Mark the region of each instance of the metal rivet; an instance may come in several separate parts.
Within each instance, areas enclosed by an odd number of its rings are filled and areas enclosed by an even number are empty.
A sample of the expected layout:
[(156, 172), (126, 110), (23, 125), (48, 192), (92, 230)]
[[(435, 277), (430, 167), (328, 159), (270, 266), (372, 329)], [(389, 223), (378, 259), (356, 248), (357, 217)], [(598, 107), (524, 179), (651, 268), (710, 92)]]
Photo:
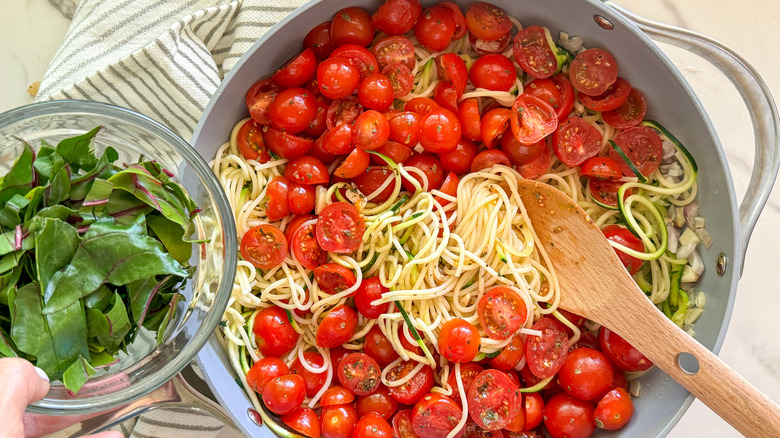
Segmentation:
[(602, 28), (606, 30), (613, 30), (614, 26), (612, 22), (606, 18), (600, 15), (594, 15), (594, 19), (597, 24)]
[(721, 252), (718, 256), (716, 260), (716, 271), (719, 276), (723, 276), (725, 274), (728, 262), (727, 258), (725, 254)]
[(248, 416), (250, 420), (258, 426), (262, 427), (263, 423), (263, 421), (262, 417), (259, 412), (252, 408), (248, 408), (247, 411)]

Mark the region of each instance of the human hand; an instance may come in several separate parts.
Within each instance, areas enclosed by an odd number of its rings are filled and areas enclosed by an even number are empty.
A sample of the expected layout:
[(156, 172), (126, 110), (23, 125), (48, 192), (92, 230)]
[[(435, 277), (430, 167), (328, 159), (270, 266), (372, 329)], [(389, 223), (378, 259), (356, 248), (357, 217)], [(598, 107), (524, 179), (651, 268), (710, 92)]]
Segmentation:
[[(44, 397), (49, 392), (49, 380), (45, 373), (26, 360), (14, 358), (0, 358), (0, 412), (0, 438), (18, 438), (35, 436), (39, 434), (25, 428), (25, 410), (27, 405)], [(47, 428), (52, 432), (70, 426), (59, 417), (52, 417), (36, 416), (36, 426), (41, 426), (41, 423), (49, 423)], [(123, 438), (122, 433), (110, 431), (92, 435), (88, 438)]]

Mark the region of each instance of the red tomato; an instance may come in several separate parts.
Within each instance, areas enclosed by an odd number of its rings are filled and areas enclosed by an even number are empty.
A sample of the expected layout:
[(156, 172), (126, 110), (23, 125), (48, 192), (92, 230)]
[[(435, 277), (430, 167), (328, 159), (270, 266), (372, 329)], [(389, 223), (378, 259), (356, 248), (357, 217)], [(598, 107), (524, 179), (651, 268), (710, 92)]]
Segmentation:
[(423, 47), (432, 52), (439, 52), (447, 48), (455, 32), (456, 27), (456, 23), (452, 13), (445, 7), (439, 5), (435, 5), (425, 10), (424, 10), (414, 27), (414, 33), (417, 39)]
[(434, 100), (442, 107), (449, 110), (454, 113), (458, 112), (457, 102), (458, 96), (457, 90), (453, 84), (447, 81), (439, 81), (434, 90)]
[(394, 350), (393, 346), (378, 326), (374, 325), (364, 339), (364, 352), (376, 360), (378, 364), (383, 368), (399, 357), (398, 353)]
[(568, 166), (573, 167), (578, 166), (591, 157), (596, 156), (601, 148), (602, 136), (596, 128), (579, 117), (573, 116), (563, 121), (553, 135), (552, 142), (554, 151), (559, 160)]
[(501, 149), (508, 157), (510, 162), (514, 165), (523, 165), (533, 162), (547, 147), (546, 140), (541, 140), (538, 142), (527, 145), (519, 142), (513, 135), (504, 135), (501, 139)]
[(595, 426), (593, 418), (594, 408), (588, 401), (579, 400), (564, 393), (560, 393), (550, 398), (544, 408), (544, 415), (543, 413), (544, 424), (552, 438), (586, 438), (591, 436), (595, 430)]
[(501, 54), (508, 48), (510, 43), (511, 43), (512, 37), (511, 33), (508, 33), (496, 40), (487, 40), (479, 39), (470, 32), (468, 32), (468, 37), (471, 49), (480, 55)]
[(413, 354), (422, 355), (422, 350), (414, 339), (406, 324), (401, 324), (398, 329), (398, 335), (401, 342), (402, 348), (408, 352)]
[(390, 35), (403, 35), (411, 30), (421, 13), (422, 9), (419, 0), (386, 0), (373, 15), (372, 20), (373, 25), (380, 31)]
[(541, 395), (537, 392), (535, 393), (526, 393), (524, 402), (525, 420), (524, 430), (531, 430), (537, 427), (542, 422), (544, 406), (544, 401)]
[(499, 39), (510, 32), (513, 26), (506, 14), (501, 8), (485, 2), (480, 1), (470, 5), (466, 13), (466, 21), (468, 29), (474, 36), (480, 39), (491, 41)]
[(329, 205), (322, 210), (319, 217), (316, 228), (316, 234), (318, 242), (323, 249), (330, 252), (343, 253), (350, 253), (356, 251), (360, 245), (365, 231), (365, 225), (363, 219), (353, 205), (342, 202), (338, 202)]
[(343, 404), (345, 405), (328, 406), (322, 409), (321, 416), (321, 424), (322, 438), (351, 438), (353, 430), (358, 420), (358, 417), (354, 406), (350, 404)]
[(487, 291), (480, 299), (478, 303), (478, 312), (480, 324), (491, 339), (502, 340), (514, 335), (526, 322), (528, 315), (528, 311), (525, 301), (515, 292), (511, 289), (503, 286), (498, 286)]
[(287, 177), (277, 176), (272, 179), (268, 184), (266, 190), (266, 194), (269, 199), (266, 206), (266, 215), (270, 221), (278, 221), (290, 214), (289, 197), (290, 182)]
[[(465, 425), (462, 431), (462, 438), (505, 438), (505, 434), (500, 430), (491, 431), (484, 429), (480, 427), (473, 421), (469, 420)], [(532, 438), (530, 437), (518, 437), (514, 435), (511, 435), (511, 438)]]
[(304, 156), (292, 160), (288, 163), (284, 173), (289, 180), (300, 184), (325, 184), (329, 181), (328, 168), (319, 160), (310, 156)]
[(356, 7), (350, 7), (338, 11), (334, 16), (331, 26), (331, 39), (336, 47), (346, 44), (355, 44), (364, 47), (368, 46), (372, 42), (374, 35), (374, 28), (371, 23), (371, 17), (363, 9)]
[(469, 78), (469, 72), (464, 60), (459, 56), (453, 53), (440, 54), (436, 59), (438, 77), (440, 80), (447, 81), (453, 84), (458, 92), (458, 99), (462, 95), (467, 85)]
[[(326, 164), (332, 164), (335, 160), (339, 156), (328, 152), (324, 149), (324, 142), (326, 138), (327, 131), (319, 136), (312, 146), (307, 154), (318, 159)], [(351, 142), (351, 131), (349, 137)]]
[(517, 166), (516, 169), (525, 179), (537, 179), (548, 171), (552, 163), (552, 152), (550, 147), (545, 140), (540, 152), (531, 162)]
[(462, 130), (462, 137), (474, 141), (482, 141), (481, 126), (481, 122), (478, 99), (474, 98), (469, 98), (462, 101), (459, 105), (458, 112)]
[(386, 386), (380, 384), (379, 388), (371, 394), (359, 397), (356, 403), (357, 414), (361, 417), (369, 413), (376, 413), (386, 420), (390, 419), (397, 409), (399, 405), (397, 401), (390, 397), (389, 392)]
[(305, 50), (291, 59), (270, 78), (281, 87), (286, 88), (297, 87), (303, 85), (313, 77), (317, 64), (317, 58), (314, 51), (310, 48), (306, 48)]
[(510, 343), (496, 356), (489, 362), (490, 366), (496, 369), (504, 371), (509, 371), (515, 368), (521, 361), (524, 355), (524, 341), (520, 335), (515, 335)]
[(294, 182), (290, 184), (289, 194), (288, 197), (290, 212), (296, 215), (301, 215), (310, 213), (314, 209), (315, 203), (315, 186), (304, 184), (298, 184)]
[(522, 400), (522, 394), (519, 394), (518, 397), (521, 401), (521, 408), (517, 412), (515, 416), (510, 420), (509, 424), (506, 425), (504, 430), (509, 434), (515, 432), (519, 432), (523, 430), (525, 425), (525, 413), (524, 406)]
[(623, 177), (619, 163), (612, 159), (607, 157), (596, 156), (588, 159), (582, 163), (580, 171), (581, 176), (589, 177), (612, 180), (617, 180)]
[(322, 146), (324, 151), (329, 154), (338, 155), (344, 155), (349, 153), (354, 149), (352, 129), (352, 126), (347, 124), (342, 124), (334, 127), (334, 128), (327, 130), (323, 136)]
[[(613, 379), (608, 390), (598, 396), (595, 400), (600, 400), (610, 391), (614, 389), (619, 388), (628, 391), (629, 389), (629, 384), (624, 372), (616, 368), (612, 364), (613, 375)], [(586, 332), (593, 340), (594, 345), (593, 349), (599, 349), (600, 347), (598, 340), (598, 337), (591, 335), (590, 332)]]
[[(317, 394), (325, 383), (327, 378), (327, 372), (319, 373), (314, 373), (306, 369), (298, 357), (297, 356), (290, 368), (290, 373), (300, 375), (304, 378), (306, 395), (308, 397), (312, 397)], [(321, 369), (324, 364), (324, 359), (319, 353), (313, 352), (304, 352), (304, 358), (308, 365)]]
[(387, 312), (390, 303), (386, 303), (375, 306), (370, 303), (381, 298), (383, 294), (390, 290), (383, 286), (378, 277), (371, 277), (369, 278), (364, 278), (355, 294), (354, 302), (358, 312), (367, 318), (372, 319), (376, 319), (382, 314)]
[(301, 134), (308, 137), (317, 138), (321, 136), (327, 129), (327, 113), (332, 101), (326, 97), (321, 95), (316, 97), (315, 114), (314, 119), (312, 120), (307, 128), (301, 132)]
[(349, 307), (344, 305), (340, 305), (330, 310), (325, 316), (317, 329), (316, 338), (317, 345), (324, 348), (332, 348), (340, 346), (350, 340), (354, 333), (357, 325), (357, 313)]
[(324, 407), (327, 406), (342, 405), (352, 403), (355, 399), (355, 395), (341, 386), (331, 385), (324, 393), (320, 401), (320, 406)]
[(422, 147), (431, 152), (437, 153), (451, 151), (457, 146), (461, 138), (461, 132), (460, 123), (456, 115), (451, 111), (444, 108), (435, 108), (423, 116), (420, 123), (419, 140)]
[(570, 113), (573, 106), (573, 90), (568, 81), (564, 79), (570, 90), (571, 100), (571, 106), (567, 109), (567, 113), (562, 118), (560, 108), (562, 103), (562, 94), (561, 90), (552, 79), (545, 78), (543, 79), (537, 79), (531, 82), (524, 88), (523, 93), (530, 94), (541, 99), (542, 100), (548, 102), (556, 111), (559, 121), (562, 121), (568, 113)]
[[(584, 348), (599, 349), (598, 341), (597, 337), (593, 335), (588, 331), (581, 331), (580, 337), (576, 343), (570, 347), (569, 351), (579, 348)], [(571, 333), (571, 330), (569, 329), (566, 334)], [(613, 372), (614, 375), (614, 369)]]
[(463, 137), (455, 148), (451, 151), (439, 153), (439, 159), (444, 170), (450, 172), (454, 172), (459, 175), (461, 175), (467, 172), (471, 169), (471, 164), (478, 153), (478, 149), (475, 143)]
[(327, 128), (331, 129), (342, 124), (353, 125), (359, 116), (363, 112), (363, 108), (357, 97), (353, 96), (349, 96), (332, 101), (327, 111)]
[[(351, 180), (363, 194), (368, 197), (384, 184), (387, 179), (394, 179), (394, 173), (384, 166), (369, 166), (365, 172)], [(380, 192), (374, 197), (368, 200), (377, 203), (382, 203), (388, 200), (392, 194), (394, 189), (394, 183), (391, 182)]]
[(393, 87), (389, 79), (385, 76), (379, 73), (375, 73), (364, 79), (358, 86), (358, 98), (361, 104), (365, 107), (372, 110), (383, 111), (389, 108), (393, 101), (394, 93)]
[(605, 92), (617, 79), (617, 72), (618, 68), (617, 63), (610, 53), (602, 49), (595, 48), (584, 51), (578, 54), (571, 63), (569, 71), (569, 77), (572, 84), (580, 93), (592, 96), (597, 96)]
[(239, 151), (246, 159), (258, 161), (260, 163), (268, 162), (271, 158), (265, 145), (260, 129), (254, 120), (248, 119), (239, 130), (237, 137), (237, 143)]
[(262, 394), (262, 399), (267, 408), (272, 412), (278, 415), (285, 415), (291, 413), (300, 408), (305, 398), (305, 383), (303, 377), (293, 374), (289, 374), (284, 376), (273, 378), (265, 387)]
[(551, 46), (552, 40), (548, 29), (535, 25), (524, 28), (518, 31), (514, 38), (513, 49), (515, 58), (522, 69), (530, 75), (536, 78), (546, 78), (556, 73), (558, 69), (558, 62)]
[(337, 372), (340, 383), (347, 389), (357, 396), (361, 396), (370, 394), (377, 390), (380, 384), (380, 380), (381, 369), (376, 361), (365, 353), (351, 353), (340, 362)]
[(317, 68), (317, 81), (320, 92), (325, 96), (332, 99), (336, 99), (346, 97), (352, 94), (359, 84), (361, 78), (359, 69), (357, 68), (348, 60), (340, 58), (328, 58), (320, 63)]
[[(460, 374), (463, 387), (466, 393), (467, 393), (474, 379), (480, 373), (484, 370), (479, 364), (471, 362), (472, 363), (465, 363), (460, 366)], [(456, 375), (452, 367), (448, 382), (453, 390), (452, 399), (458, 401), (461, 399), (459, 389), (457, 385)]]
[(315, 98), (312, 93), (302, 88), (290, 88), (280, 91), (269, 107), (269, 116), (271, 125), (274, 129), (283, 130), (292, 134), (298, 133), (306, 129), (314, 119), (316, 115), (316, 107)]
[(584, 106), (595, 111), (610, 111), (618, 108), (627, 100), (632, 88), (629, 82), (623, 79), (618, 77), (616, 81), (603, 93), (597, 96), (589, 96), (586, 94), (581, 94), (580, 99)]
[(294, 430), (308, 437), (321, 437), (321, 427), (319, 421), (319, 416), (310, 408), (303, 406), (292, 412), (281, 417), (282, 422)]
[(314, 141), (306, 138), (297, 136), (292, 134), (267, 127), (263, 127), (263, 135), (264, 141), (270, 150), (282, 158), (291, 159), (303, 156), (312, 148)]
[(496, 149), (492, 149), (488, 150), (485, 150), (479, 153), (472, 162), (471, 168), (471, 172), (476, 172), (490, 168), (497, 165), (511, 166), (510, 160), (506, 154), (500, 150)]
[(287, 256), (287, 241), (283, 233), (275, 226), (268, 224), (264, 224), (252, 228), (246, 232), (242, 238), (240, 249), (242, 257), (259, 269), (269, 270), (281, 264)]
[(361, 416), (354, 428), (352, 434), (353, 438), (393, 438), (393, 429), (387, 421), (383, 417), (376, 413), (368, 413), (367, 415)]
[[(603, 204), (617, 208), (617, 194), (618, 190), (622, 185), (624, 183), (617, 181), (613, 181), (595, 178), (590, 178), (588, 182), (588, 187), (592, 196), (593, 196), (595, 200)], [(625, 193), (624, 199), (632, 194), (632, 190), (628, 189)]]
[(437, 4), (448, 9), (453, 15), (456, 25), (455, 32), (453, 36), (452, 35), (452, 40), (456, 40), (461, 38), (465, 35), (467, 31), (466, 20), (464, 15), (458, 5), (452, 2), (448, 1), (444, 1)]
[(574, 93), (574, 89), (567, 77), (563, 73), (559, 73), (550, 77), (550, 79), (554, 82), (556, 87), (559, 91), (561, 96), (560, 101), (553, 105), (556, 111), (559, 121), (566, 119), (572, 111), (575, 98)]
[(457, 363), (471, 362), (479, 351), (480, 341), (480, 336), (476, 327), (468, 322), (460, 318), (454, 318), (444, 323), (442, 327), (438, 340), (438, 345), (440, 353), (448, 360)]
[(356, 282), (356, 277), (352, 271), (344, 267), (334, 263), (328, 263), (317, 267), (314, 271), (314, 277), (322, 291), (329, 294), (334, 294), (339, 293), (353, 286)]
[[(422, 117), (417, 113), (410, 111), (405, 111), (401, 112), (396, 112), (391, 114), (385, 113), (387, 119), (390, 127), (390, 132), (389, 139), (393, 141), (409, 147), (414, 147), (418, 142), (419, 125)], [(400, 161), (392, 159), (397, 163)]]
[(637, 125), (645, 118), (647, 107), (646, 101), (642, 93), (634, 88), (632, 88), (626, 101), (616, 109), (602, 113), (602, 118), (604, 122), (617, 129), (627, 129)]
[(327, 58), (333, 50), (335, 46), (331, 40), (330, 35), (331, 22), (329, 21), (318, 25), (308, 32), (303, 41), (304, 48), (311, 48), (316, 56), (317, 60), (321, 61)]
[(289, 374), (289, 368), (282, 360), (276, 357), (264, 357), (254, 364), (247, 374), (246, 379), (249, 386), (256, 392), (261, 393), (269, 381), (277, 377)]
[(404, 111), (413, 112), (421, 116), (421, 117), (427, 115), (435, 109), (440, 107), (433, 99), (425, 97), (415, 97), (404, 104)]
[[(652, 129), (644, 126), (636, 126), (615, 134), (614, 141), (623, 151), (639, 171), (645, 176), (651, 175), (660, 165), (663, 155), (663, 149), (662, 140), (658, 134)], [(609, 153), (609, 157), (618, 162), (622, 170), (623, 175), (628, 176), (633, 176), (634, 174), (626, 163), (614, 149), (610, 149)]]
[(522, 408), (522, 395), (517, 391), (518, 387), (507, 374), (497, 370), (485, 370), (475, 377), (468, 391), (468, 407), (471, 418), (479, 427), (489, 430), (499, 430), (507, 426)]
[(341, 58), (350, 61), (360, 72), (361, 79), (364, 79), (371, 75), (379, 72), (379, 66), (377, 61), (372, 52), (362, 46), (354, 44), (345, 44), (336, 48), (330, 55), (331, 58)]
[[(427, 192), (440, 187), (444, 178), (444, 172), (441, 164), (437, 158), (427, 154), (419, 154), (411, 157), (404, 164), (405, 167), (414, 167), (421, 170), (425, 174), (427, 181)], [(403, 187), (410, 192), (414, 192), (415, 188), (410, 181), (403, 179)], [(421, 177), (415, 172), (410, 174), (420, 183), (421, 187), (425, 188)]]
[[(414, 151), (410, 148), (394, 141), (387, 141), (383, 146), (375, 151), (389, 158), (396, 163), (403, 163), (406, 161), (413, 155)], [(385, 161), (375, 155), (370, 158), (377, 164), (385, 164)]]
[[(337, 372), (338, 366), (344, 358), (353, 352), (353, 350), (348, 350), (342, 346), (338, 346), (330, 349), (330, 354), (331, 364), (334, 374), (334, 378), (338, 378), (335, 374)], [(354, 400), (354, 395), (350, 394), (352, 398), (350, 402)], [(344, 391), (349, 392), (345, 390), (345, 388)]]
[(532, 329), (542, 331), (542, 336), (527, 336), (525, 348), (528, 367), (534, 376), (543, 379), (555, 375), (562, 366), (568, 354), (568, 338), (565, 332), (559, 323), (550, 317), (543, 317), (533, 325)]
[(579, 348), (570, 352), (558, 373), (558, 382), (565, 392), (581, 400), (593, 400), (610, 386), (613, 379), (612, 367), (605, 355), (596, 350), (588, 348)]
[(411, 421), (414, 432), (427, 438), (445, 438), (458, 424), (462, 416), (462, 410), (451, 398), (435, 393), (431, 393), (426, 395), (415, 404), (411, 414)]
[(513, 134), (519, 142), (528, 144), (532, 143), (536, 143), (555, 131), (558, 125), (557, 114), (550, 104), (534, 96), (527, 94), (521, 94), (515, 101), (512, 108), (511, 126)]
[(260, 353), (264, 356), (268, 356), (279, 357), (291, 351), (297, 342), (299, 335), (290, 325), (286, 311), (279, 307), (274, 306), (263, 309), (259, 312), (255, 318), (253, 329)]
[(509, 109), (503, 108), (495, 108), (486, 113), (482, 118), (480, 129), (482, 137), (482, 141), (488, 149), (493, 148), (503, 135), (509, 126), (512, 113)]
[(408, 39), (401, 36), (390, 36), (380, 40), (373, 46), (373, 52), (381, 69), (388, 65), (398, 62), (403, 64), (411, 70), (416, 66), (416, 60), (414, 52), (414, 44)]
[[(640, 239), (632, 234), (629, 230), (618, 225), (614, 224), (602, 229), (604, 236), (609, 240), (639, 252), (645, 252), (644, 245)], [(630, 274), (634, 274), (640, 270), (643, 264), (643, 260), (630, 256), (615, 248), (613, 248), (619, 258)]]
[(338, 167), (334, 170), (333, 174), (334, 176), (347, 179), (355, 177), (363, 173), (367, 169), (370, 162), (370, 155), (364, 150), (360, 148), (355, 148)]
[(395, 62), (388, 65), (382, 69), (381, 74), (385, 75), (391, 82), (394, 92), (394, 97), (398, 98), (406, 95), (411, 91), (414, 85), (414, 78), (410, 69), (405, 65), (399, 62)]
[(633, 403), (629, 394), (622, 388), (618, 388), (610, 391), (599, 401), (594, 413), (594, 420), (597, 427), (606, 430), (617, 430), (625, 426), (631, 418), (634, 410)]
[[(390, 396), (400, 403), (410, 405), (415, 403), (424, 395), (430, 392), (434, 385), (433, 371), (430, 366), (424, 365), (409, 381), (399, 386), (391, 387), (389, 389)], [(406, 361), (397, 365), (388, 372), (387, 376), (388, 382), (393, 382), (406, 376), (413, 371), (417, 364), (415, 361)]]
[(352, 130), (353, 134), (353, 142), (357, 147), (368, 150), (373, 150), (379, 148), (389, 139), (390, 129), (389, 123), (383, 114), (374, 110), (369, 110), (362, 113), (355, 122)]
[(394, 416), (392, 422), (394, 431), (396, 438), (419, 438), (419, 436), (414, 432), (411, 421), (411, 409), (407, 409), (399, 412)]
[(469, 78), (475, 87), (480, 88), (497, 91), (509, 91), (515, 83), (517, 77), (515, 67), (510, 59), (500, 54), (490, 54), (477, 58), (469, 72)]
[[(306, 226), (302, 226), (296, 230), (292, 230), (292, 222), (288, 229), (288, 233), (291, 251), (296, 259), (306, 268), (312, 270), (327, 261), (328, 254), (318, 244), (315, 234), (315, 224), (313, 223)], [(314, 219), (316, 216), (310, 215), (306, 220)]]
[[(440, 189), (439, 190), (443, 193), (451, 196), (456, 197), (459, 180), (458, 176), (453, 172), (449, 172), (445, 178)], [(440, 196), (433, 198), (443, 206), (445, 206), (450, 203), (450, 201)]]
[(246, 105), (251, 117), (260, 125), (267, 125), (271, 123), (268, 117), (268, 109), (277, 94), (281, 89), (269, 79), (265, 79), (257, 82), (249, 89), (246, 95)]

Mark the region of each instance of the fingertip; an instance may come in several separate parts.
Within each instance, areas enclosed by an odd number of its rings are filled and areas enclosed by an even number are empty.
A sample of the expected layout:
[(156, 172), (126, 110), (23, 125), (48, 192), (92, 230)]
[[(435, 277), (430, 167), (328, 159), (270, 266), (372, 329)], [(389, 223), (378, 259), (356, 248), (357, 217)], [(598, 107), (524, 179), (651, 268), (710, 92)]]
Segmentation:
[(49, 383), (50, 381), (49, 377), (48, 376), (45, 371), (40, 368), (36, 366), (34, 366), (34, 369), (40, 378), (44, 380), (45, 382)]

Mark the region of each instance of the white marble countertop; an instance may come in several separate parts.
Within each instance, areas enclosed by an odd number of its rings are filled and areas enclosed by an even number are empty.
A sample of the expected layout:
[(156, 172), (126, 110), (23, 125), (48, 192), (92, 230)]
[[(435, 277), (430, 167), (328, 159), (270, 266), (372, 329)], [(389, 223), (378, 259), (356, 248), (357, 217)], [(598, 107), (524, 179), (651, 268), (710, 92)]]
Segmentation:
[[(780, 331), (780, 319), (774, 303), (778, 302), (776, 286), (780, 281), (776, 252), (780, 245), (780, 184), (776, 184), (775, 189), (754, 232), (746, 258), (746, 266), (740, 283), (732, 317), (720, 357), (774, 400), (780, 401), (780, 343), (775, 335)], [(642, 16), (696, 31), (720, 40), (735, 49), (759, 71), (776, 97), (780, 96), (780, 72), (777, 68), (776, 54), (780, 46), (780, 3), (776, 0), (749, 0), (742, 2), (727, 0), (688, 0), (683, 2), (670, 0), (613, 0), (618, 4)], [(0, 4), (0, 112), (32, 102), (32, 97), (26, 93), (28, 85), (40, 79), (63, 38), (69, 22), (45, 0), (3, 0)], [(751, 127), (733, 121), (732, 103), (737, 102), (735, 93), (724, 87), (725, 82), (688, 65), (684, 57), (672, 56), (694, 87), (709, 113), (727, 153), (737, 192), (740, 197), (749, 180), (752, 157)], [(732, 437), (740, 435), (699, 401), (695, 401), (669, 436), (676, 437)]]

